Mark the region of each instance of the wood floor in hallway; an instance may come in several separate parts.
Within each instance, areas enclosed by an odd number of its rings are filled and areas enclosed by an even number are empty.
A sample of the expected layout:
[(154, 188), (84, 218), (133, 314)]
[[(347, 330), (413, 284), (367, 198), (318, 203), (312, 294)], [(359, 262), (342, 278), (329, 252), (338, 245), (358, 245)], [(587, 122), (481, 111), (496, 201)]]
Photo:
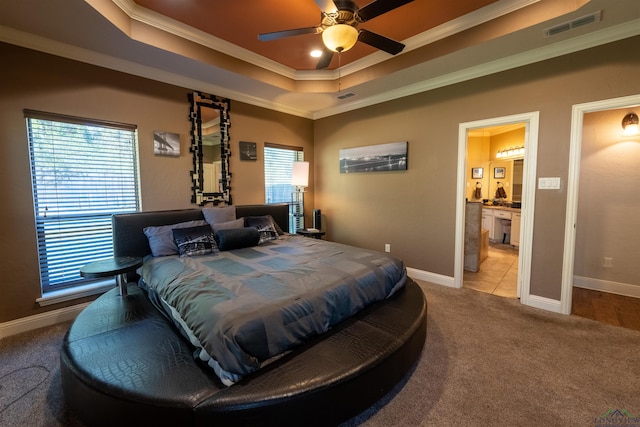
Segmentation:
[[(605, 292), (574, 287), (572, 297), (572, 314), (605, 323), (626, 328), (640, 331), (640, 298), (628, 297)], [(518, 249), (507, 244), (491, 243), (489, 249), (488, 257), (481, 264), (478, 272), (464, 271), (464, 287), (503, 297), (516, 298), (517, 294)]]
[(636, 298), (598, 291), (574, 287), (572, 299), (572, 314), (609, 324), (626, 328), (640, 331), (640, 298)]

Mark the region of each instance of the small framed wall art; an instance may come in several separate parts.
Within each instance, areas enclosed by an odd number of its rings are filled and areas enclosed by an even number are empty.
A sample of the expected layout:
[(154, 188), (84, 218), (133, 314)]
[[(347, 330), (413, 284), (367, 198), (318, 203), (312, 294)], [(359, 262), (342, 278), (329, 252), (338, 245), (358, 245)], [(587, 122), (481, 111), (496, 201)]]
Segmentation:
[(483, 177), (483, 168), (472, 168), (471, 171), (472, 179), (482, 179)]
[(499, 179), (504, 179), (505, 177), (505, 168), (503, 167), (495, 167), (494, 170), (494, 178)]
[(254, 142), (239, 141), (240, 160), (246, 160), (253, 161), (257, 160), (257, 144)]
[(154, 154), (159, 156), (163, 156), (180, 157), (180, 138), (179, 134), (161, 131), (154, 131)]

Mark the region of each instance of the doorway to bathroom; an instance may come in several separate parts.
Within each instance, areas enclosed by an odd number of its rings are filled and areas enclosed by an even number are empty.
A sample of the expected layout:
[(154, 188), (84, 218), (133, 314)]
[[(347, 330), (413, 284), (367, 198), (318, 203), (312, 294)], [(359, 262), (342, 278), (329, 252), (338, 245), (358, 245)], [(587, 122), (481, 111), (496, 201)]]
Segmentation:
[[(535, 112), (459, 124), (458, 195), (456, 238), (456, 260), (454, 282), (456, 287), (467, 287), (505, 297), (518, 297), (526, 305), (529, 292), (530, 267), (533, 227), (536, 152), (537, 146), (538, 113)], [(474, 228), (479, 228), (479, 260), (476, 268), (467, 264), (469, 250), (465, 258), (465, 235), (469, 237), (468, 232), (475, 233)], [(469, 225), (469, 214), (476, 215), (472, 220), (478, 222), (477, 212), (481, 212), (481, 226)]]
[[(473, 220), (473, 214), (477, 218), (475, 211), (479, 209), (481, 213), (480, 246), (478, 262), (469, 262), (470, 248), (465, 247), (465, 260), (463, 280), (463, 287), (499, 296), (513, 298), (517, 297), (518, 262), (519, 256), (519, 235), (521, 219), (522, 189), (526, 128), (526, 124), (522, 122), (474, 129), (467, 131), (467, 165), (470, 166), (466, 185), (468, 190), (465, 198), (468, 203), (479, 204), (475, 209), (467, 209), (466, 221)], [(466, 224), (465, 235), (476, 232), (474, 228)], [(465, 237), (465, 245), (469, 244), (469, 240)]]

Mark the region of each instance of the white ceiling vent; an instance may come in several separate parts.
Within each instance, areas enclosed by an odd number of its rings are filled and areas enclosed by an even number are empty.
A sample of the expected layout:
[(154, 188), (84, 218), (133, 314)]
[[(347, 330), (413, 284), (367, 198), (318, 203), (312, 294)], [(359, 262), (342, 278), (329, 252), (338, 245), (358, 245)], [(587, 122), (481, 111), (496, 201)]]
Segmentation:
[(601, 15), (602, 11), (600, 10), (587, 15), (583, 16), (570, 21), (559, 24), (544, 30), (545, 37), (549, 37), (580, 27), (598, 22), (601, 20)]
[(344, 93), (337, 96), (337, 98), (341, 100), (346, 99), (351, 97), (356, 96), (356, 94), (352, 92), (347, 92), (349, 93)]

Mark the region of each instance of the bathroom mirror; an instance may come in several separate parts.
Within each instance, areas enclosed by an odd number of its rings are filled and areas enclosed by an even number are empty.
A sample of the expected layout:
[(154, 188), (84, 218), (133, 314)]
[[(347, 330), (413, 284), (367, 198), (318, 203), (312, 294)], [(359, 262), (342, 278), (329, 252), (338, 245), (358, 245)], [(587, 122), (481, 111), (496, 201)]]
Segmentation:
[[(514, 160), (496, 160), (489, 162), (489, 192), (487, 198), (497, 200), (496, 193), (499, 185), (502, 185), (507, 197), (501, 200), (504, 202), (517, 202), (521, 201), (522, 191), (523, 159), (518, 159)], [(495, 168), (500, 168), (504, 169), (504, 176), (501, 178), (496, 178), (495, 172)]]
[(230, 125), (229, 114), (229, 100), (199, 92), (188, 93), (191, 110), (190, 114), (192, 142), (190, 149), (193, 160), (193, 169), (191, 173), (192, 185), (192, 193), (191, 202), (201, 206), (210, 203), (217, 205), (222, 203), (230, 205), (232, 201), (230, 191), (231, 174), (229, 170), (229, 159), (230, 153), (229, 130)]

